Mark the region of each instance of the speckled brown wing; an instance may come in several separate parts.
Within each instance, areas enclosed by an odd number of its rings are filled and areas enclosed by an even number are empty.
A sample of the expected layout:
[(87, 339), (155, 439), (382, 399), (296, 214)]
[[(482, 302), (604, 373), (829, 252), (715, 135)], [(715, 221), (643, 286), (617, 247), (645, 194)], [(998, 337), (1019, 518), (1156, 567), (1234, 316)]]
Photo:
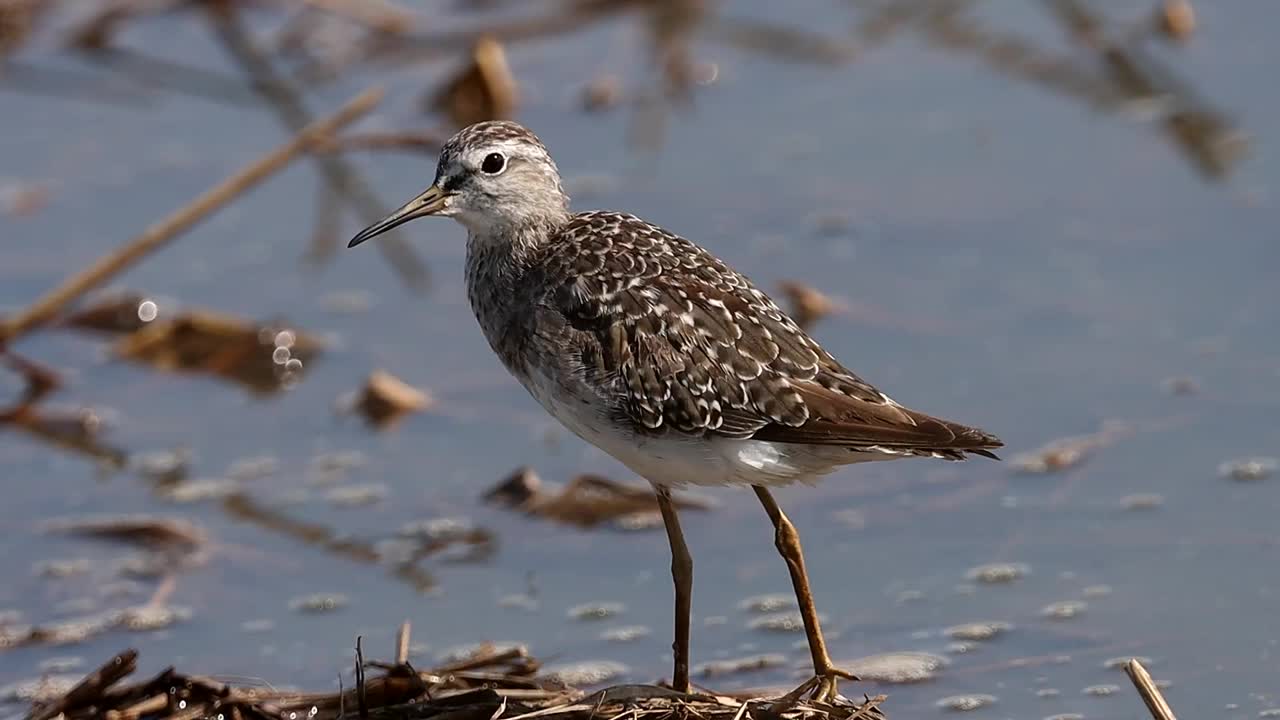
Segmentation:
[(903, 408), (837, 362), (748, 280), (696, 245), (633, 216), (609, 212), (580, 213), (547, 244), (546, 276), (565, 279), (552, 294), (552, 302), (568, 324), (581, 332), (576, 339), (583, 375), (615, 402), (615, 417), (628, 420), (637, 432), (648, 434), (671, 432), (835, 446), (955, 458), (1001, 445), (993, 436)]

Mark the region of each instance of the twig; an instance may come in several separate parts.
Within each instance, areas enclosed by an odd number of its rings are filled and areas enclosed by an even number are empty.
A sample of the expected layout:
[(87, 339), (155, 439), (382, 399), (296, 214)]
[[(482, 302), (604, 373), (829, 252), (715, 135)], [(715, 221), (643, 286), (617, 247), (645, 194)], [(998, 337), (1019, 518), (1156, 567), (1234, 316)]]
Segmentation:
[(289, 164), (296, 156), (310, 147), (317, 139), (331, 134), (369, 112), (382, 99), (381, 88), (370, 88), (354, 98), (333, 114), (304, 128), (285, 144), (261, 157), (250, 165), (144, 231), (139, 235), (49, 292), (15, 317), (5, 319), (0, 326), (0, 347), (5, 344), (49, 322), (67, 305), (88, 291), (104, 283), (172, 240), (210, 214)]
[(413, 13), (383, 0), (296, 0), (302, 4), (354, 21), (376, 31), (390, 33), (401, 33), (410, 30), (413, 24)]
[(411, 622), (406, 619), (401, 625), (397, 634), (395, 653), (395, 661), (397, 665), (402, 665), (408, 662), (411, 628)]
[(1140, 661), (1136, 659), (1131, 659), (1124, 664), (1124, 669), (1155, 720), (1176, 720), (1174, 713), (1150, 675)]
[[(249, 33), (241, 21), (233, 3), (212, 3), (205, 6), (219, 40), (254, 83), (255, 90), (270, 103), (284, 125), (295, 131), (309, 122), (310, 115), (302, 100), (303, 94), (276, 72), (269, 59), (255, 46)], [(385, 217), (390, 209), (382, 204), (356, 169), (339, 155), (317, 153), (312, 156), (326, 181), (338, 195), (350, 202), (366, 223), (373, 223)], [(378, 248), (409, 287), (420, 290), (428, 284), (428, 269), (398, 235), (393, 235), (378, 242)], [(332, 253), (334, 246), (313, 248), (312, 258), (322, 259)]]
[(359, 717), (367, 719), (369, 711), (366, 692), (365, 664), (362, 649), (362, 637), (357, 635), (356, 646), (356, 682), (358, 709)]
[(90, 704), (100, 697), (107, 688), (136, 671), (138, 652), (132, 648), (113, 657), (96, 670), (88, 675), (57, 700), (47, 705), (35, 708), (28, 714), (27, 720), (47, 720)]

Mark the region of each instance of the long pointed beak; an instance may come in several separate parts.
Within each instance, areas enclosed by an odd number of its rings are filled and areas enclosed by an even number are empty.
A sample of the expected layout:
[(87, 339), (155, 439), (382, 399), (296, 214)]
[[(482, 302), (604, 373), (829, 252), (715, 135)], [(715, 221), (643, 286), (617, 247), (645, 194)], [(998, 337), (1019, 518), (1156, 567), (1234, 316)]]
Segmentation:
[(444, 209), (448, 195), (434, 183), (427, 190), (381, 220), (361, 231), (348, 242), (348, 249), (405, 223), (418, 218), (436, 214)]

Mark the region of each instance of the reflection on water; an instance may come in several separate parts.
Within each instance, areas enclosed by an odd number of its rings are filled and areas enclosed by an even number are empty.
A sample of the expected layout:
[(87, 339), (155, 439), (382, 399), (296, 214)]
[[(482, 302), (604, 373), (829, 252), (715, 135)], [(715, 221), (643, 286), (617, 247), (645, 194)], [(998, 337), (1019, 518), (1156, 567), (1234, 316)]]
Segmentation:
[[(605, 1), (434, 5), (403, 17), (393, 6), (333, 3), (356, 14), (190, 9), (156, 15), (127, 3), (106, 14), (70, 16), (37, 2), (0, 4), (1, 225), (10, 241), (0, 272), (0, 312), (13, 312), (369, 84), (386, 82), (390, 96), (372, 116), (114, 282), (146, 291), (8, 342), (0, 383), (0, 449), (8, 490), (0, 515), (0, 685), (97, 663), (130, 642), (142, 648), (141, 662), (328, 688), (358, 635), (388, 647), (401, 619), (412, 619), (420, 659), (482, 640), (523, 642), (566, 673), (605, 668), (642, 683), (668, 672), (671, 600), (665, 541), (631, 476), (557, 427), (504, 373), (477, 333), (461, 287), (462, 232), (448, 223), (413, 227), (377, 255), (335, 253), (339, 240), (431, 181), (434, 149), (458, 112), (511, 113), (540, 133), (556, 155), (578, 207), (625, 207), (700, 241), (803, 311), (823, 345), (906, 404), (989, 427), (1011, 445), (1005, 465), (905, 463), (853, 468), (779, 498), (803, 534), (832, 653), (868, 679), (858, 690), (889, 692), (889, 715), (961, 710), (1024, 716), (1139, 712), (1116, 659), (1142, 654), (1180, 713), (1253, 717), (1275, 706), (1278, 493), (1280, 341), (1275, 336), (1275, 152), (1248, 139), (1280, 124), (1271, 86), (1275, 9), (1268, 3), (1196, 4), (1194, 22), (1170, 21), (1162, 2), (891, 0), (821, 4)], [(768, 522), (745, 493), (727, 488), (685, 522), (696, 558), (693, 651), (701, 683), (718, 688), (794, 685), (807, 660), (788, 597)], [(377, 370), (423, 392), (431, 406), (380, 429), (341, 411), (341, 400)], [(175, 303), (217, 312), (175, 325)], [(199, 528), (190, 544), (160, 540), (166, 528)], [(422, 115), (444, 86), (455, 105)], [(297, 358), (305, 371), (282, 383), (278, 370)]]

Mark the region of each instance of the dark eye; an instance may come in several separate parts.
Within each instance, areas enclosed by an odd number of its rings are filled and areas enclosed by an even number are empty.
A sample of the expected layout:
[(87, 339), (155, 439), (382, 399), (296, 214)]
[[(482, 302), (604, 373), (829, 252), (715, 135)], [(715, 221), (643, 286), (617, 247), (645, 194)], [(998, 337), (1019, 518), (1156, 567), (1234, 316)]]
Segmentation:
[(487, 174), (496, 175), (504, 170), (506, 163), (506, 158), (500, 153), (495, 152), (487, 155), (484, 159), (481, 165), (481, 171)]

